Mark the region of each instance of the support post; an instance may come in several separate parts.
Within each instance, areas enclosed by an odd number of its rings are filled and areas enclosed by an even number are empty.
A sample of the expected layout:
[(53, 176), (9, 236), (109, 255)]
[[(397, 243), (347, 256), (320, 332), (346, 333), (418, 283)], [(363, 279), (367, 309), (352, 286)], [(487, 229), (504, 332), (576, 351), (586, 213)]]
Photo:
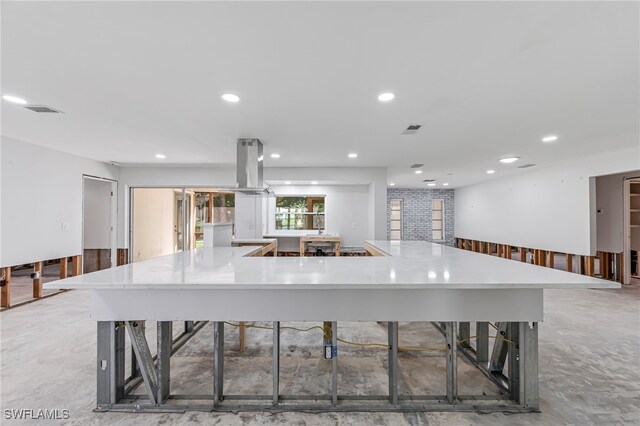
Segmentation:
[(486, 367), (486, 363), (488, 362), (489, 358), (489, 326), (488, 322), (476, 322), (476, 362), (481, 364)]
[(59, 275), (60, 279), (64, 279), (67, 278), (68, 274), (68, 259), (69, 258), (65, 257), (60, 259), (59, 271)]
[(184, 332), (187, 333), (192, 333), (194, 329), (194, 321), (184, 321)]
[(159, 384), (157, 371), (146, 338), (144, 328), (141, 321), (127, 321), (125, 322), (140, 370), (151, 404), (158, 405)]
[(508, 351), (508, 347), (504, 339), (507, 334), (508, 322), (496, 322), (497, 331), (490, 361), (489, 370), (490, 373), (503, 373), (506, 358)]
[(586, 275), (593, 277), (595, 274), (595, 270), (594, 257), (592, 256), (587, 256), (585, 257), (586, 265)]
[(242, 322), (239, 322), (240, 327), (239, 328), (239, 351), (240, 353), (244, 353), (245, 349), (245, 343), (246, 331), (245, 322), (241, 321)]
[(389, 386), (389, 403), (393, 405), (398, 405), (398, 322), (388, 322), (388, 343), (389, 347), (388, 352), (388, 364)]
[(157, 321), (157, 365), (158, 387), (157, 403), (162, 404), (170, 395), (170, 360), (172, 348), (172, 321)]
[(332, 344), (336, 349), (336, 353), (332, 360), (332, 387), (331, 391), (332, 405), (336, 406), (338, 402), (338, 383), (337, 379), (338, 373), (337, 369), (338, 357), (337, 344), (338, 346), (337, 333), (337, 321), (331, 322), (332, 338)]
[(519, 322), (509, 322), (507, 328), (507, 338), (510, 342), (504, 345), (508, 348), (508, 387), (511, 400), (519, 402), (520, 388), (520, 353), (518, 349), (519, 345)]
[(527, 408), (532, 409), (539, 409), (539, 376), (538, 353), (538, 322), (531, 323), (521, 322), (519, 325), (520, 379), (520, 390), (518, 402)]
[(224, 322), (220, 321), (214, 323), (214, 407), (219, 405), (219, 404), (223, 399), (223, 385), (224, 379), (223, 375), (224, 369)]
[(43, 264), (40, 260), (40, 262), (34, 262), (34, 274), (35, 278), (33, 278), (33, 287), (32, 292), (33, 298), (37, 299), (42, 297), (42, 274)]
[(75, 276), (79, 276), (81, 273), (81, 255), (77, 255), (72, 257), (72, 275)]
[(272, 376), (273, 384), (272, 403), (275, 407), (279, 402), (279, 392), (280, 354), (280, 322), (275, 321), (277, 322), (273, 322), (273, 359)]
[(108, 408), (110, 405), (115, 404), (124, 396), (124, 373), (125, 343), (124, 324), (113, 321), (97, 321), (97, 363), (96, 367), (97, 375), (97, 409)]
[(569, 253), (566, 253), (566, 271), (569, 272), (573, 272), (573, 255)]
[(460, 346), (467, 348), (471, 347), (470, 336), (470, 322), (459, 322), (459, 330), (458, 341), (460, 342)]
[(455, 404), (458, 398), (457, 377), (457, 326), (455, 322), (447, 322), (446, 330), (447, 357), (446, 355), (446, 393), (449, 404)]

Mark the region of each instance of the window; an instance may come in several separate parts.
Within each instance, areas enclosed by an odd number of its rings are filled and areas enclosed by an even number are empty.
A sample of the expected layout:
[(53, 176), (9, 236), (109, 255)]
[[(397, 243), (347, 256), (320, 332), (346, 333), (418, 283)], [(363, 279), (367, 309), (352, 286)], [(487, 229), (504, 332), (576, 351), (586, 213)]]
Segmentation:
[(402, 240), (402, 199), (391, 199), (390, 202), (390, 229), (389, 240)]
[(275, 230), (312, 230), (325, 229), (325, 196), (279, 196), (276, 198), (275, 219)]
[(444, 240), (444, 200), (440, 199), (432, 200), (432, 237), (433, 241), (440, 241)]

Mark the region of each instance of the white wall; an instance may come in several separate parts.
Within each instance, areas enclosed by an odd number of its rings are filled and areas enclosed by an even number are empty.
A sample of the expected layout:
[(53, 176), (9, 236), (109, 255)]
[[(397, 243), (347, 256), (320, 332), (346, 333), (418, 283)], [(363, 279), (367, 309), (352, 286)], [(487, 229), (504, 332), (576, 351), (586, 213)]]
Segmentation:
[(84, 232), (84, 249), (111, 249), (111, 182), (87, 178), (84, 180), (84, 192), (83, 209), (84, 222), (83, 226)]
[(132, 261), (136, 262), (168, 254), (175, 253), (176, 193), (171, 189), (140, 188), (135, 190), (134, 197), (133, 234)]
[(357, 168), (265, 168), (265, 181), (277, 181), (290, 180), (295, 184), (301, 182), (319, 181), (323, 185), (330, 185), (334, 184), (345, 185), (367, 186), (368, 195), (367, 199), (368, 207), (363, 207), (367, 212), (369, 216), (365, 226), (368, 230), (367, 239), (376, 239), (387, 240), (386, 222), (387, 218), (386, 213), (387, 173), (386, 168)]
[[(83, 174), (118, 180), (118, 168), (102, 163), (58, 151), (8, 138), (2, 137), (0, 141), (1, 160), (0, 183), (1, 237), (0, 266), (9, 266), (81, 254), (82, 246), (82, 194)], [(62, 223), (68, 224), (68, 229), (63, 232)]]
[[(364, 226), (368, 227), (369, 233), (367, 238), (386, 239), (386, 168), (264, 168), (264, 181), (282, 181), (286, 180), (309, 182), (313, 180), (352, 185), (366, 185), (368, 189), (369, 217)], [(236, 180), (236, 172), (235, 167), (123, 167), (120, 172), (119, 184), (119, 202), (122, 207), (119, 214), (119, 232), (118, 241), (119, 247), (128, 247), (128, 224), (125, 213), (129, 207), (128, 195), (130, 187), (151, 185), (160, 186), (235, 186)], [(250, 220), (244, 216), (252, 212), (250, 205), (247, 209), (235, 208), (236, 222)], [(260, 222), (265, 219), (253, 218), (254, 222), (266, 227), (266, 221)], [(259, 214), (264, 218), (266, 214), (266, 208), (262, 208)], [(240, 229), (236, 228), (236, 234)]]
[(619, 253), (623, 251), (624, 236), (624, 219), (623, 180), (628, 177), (640, 177), (640, 170), (636, 170), (638, 171), (611, 175), (596, 177), (596, 202), (597, 214), (596, 218), (597, 230), (597, 250), (600, 251)]
[[(277, 196), (294, 195), (325, 195), (325, 227), (326, 233), (336, 233), (342, 236), (342, 245), (346, 247), (363, 247), (365, 239), (373, 239), (372, 229), (369, 225), (369, 185), (285, 185), (281, 186), (272, 186)], [(275, 198), (269, 198), (268, 203), (268, 232), (272, 234), (275, 230)]]
[(640, 169), (640, 148), (636, 147), (580, 159), (557, 166), (543, 168), (519, 175), (495, 179), (488, 182), (455, 189), (455, 224), (457, 237), (584, 255), (594, 255), (596, 251), (596, 188), (594, 176)]

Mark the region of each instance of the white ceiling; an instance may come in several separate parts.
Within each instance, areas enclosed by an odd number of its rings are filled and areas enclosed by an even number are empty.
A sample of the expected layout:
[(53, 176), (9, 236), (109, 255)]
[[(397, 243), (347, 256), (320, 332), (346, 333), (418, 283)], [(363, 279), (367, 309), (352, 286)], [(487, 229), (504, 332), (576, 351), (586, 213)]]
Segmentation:
[[(420, 180), (433, 177), (454, 187), (518, 172), (517, 164), (535, 163), (542, 167), (580, 156), (639, 144), (639, 3), (575, 2), (448, 2), (186, 3), (182, 2), (2, 2), (2, 93), (21, 96), (33, 104), (44, 104), (64, 111), (65, 115), (39, 114), (2, 101), (2, 135), (104, 161), (138, 164), (227, 164), (235, 162), (235, 140), (239, 137), (258, 137), (264, 142), (266, 153), (279, 152), (280, 160), (266, 159), (266, 166), (388, 166), (389, 181), (399, 186), (423, 186)], [(425, 125), (416, 136), (400, 136), (405, 126), (416, 123)], [(219, 96), (228, 90), (242, 97), (238, 104), (225, 103)], [(381, 91), (395, 91), (396, 100), (384, 104), (375, 99)], [(522, 156), (522, 161), (513, 165), (498, 164), (496, 159), (509, 155)], [(411, 163), (425, 163), (424, 173), (416, 177), (408, 167)], [(558, 143), (546, 145), (539, 142), (547, 134), (559, 134)], [(161, 162), (153, 156), (160, 151), (168, 157)], [(360, 155), (355, 161), (346, 157), (352, 150)], [(485, 175), (489, 167), (498, 170), (494, 176)]]

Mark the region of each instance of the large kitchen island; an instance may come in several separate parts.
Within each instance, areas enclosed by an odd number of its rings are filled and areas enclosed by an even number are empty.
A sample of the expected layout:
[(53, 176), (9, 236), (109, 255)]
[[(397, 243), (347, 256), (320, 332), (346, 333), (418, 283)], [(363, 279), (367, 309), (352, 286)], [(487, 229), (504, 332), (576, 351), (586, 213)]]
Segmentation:
[[(412, 241), (367, 241), (365, 246), (371, 257), (256, 257), (261, 247), (220, 247), (197, 249), (45, 284), (45, 288), (72, 289), (92, 292), (91, 320), (97, 321), (97, 411), (182, 411), (186, 410), (417, 411), (438, 410), (523, 412), (539, 410), (538, 385), (538, 326), (543, 320), (543, 290), (619, 288), (617, 283), (513, 261), (426, 242)], [(337, 379), (340, 356), (339, 321), (386, 321), (388, 328), (387, 350), (389, 390), (385, 395), (341, 395)], [(268, 395), (227, 395), (224, 391), (224, 343), (225, 323), (269, 322), (273, 335), (272, 393)], [(285, 321), (307, 321), (323, 327), (325, 357), (332, 365), (331, 381), (323, 395), (281, 395), (279, 391), (280, 327)], [(400, 395), (398, 380), (398, 321), (432, 322), (446, 338), (446, 393), (441, 395)], [(172, 322), (179, 320), (193, 328), (193, 321), (214, 321), (214, 351), (213, 394), (192, 401), (171, 393), (170, 359), (172, 347)], [(502, 390), (499, 395), (459, 395), (458, 390), (457, 363), (462, 356), (484, 373), (483, 378)], [(145, 392), (142, 396), (125, 393), (124, 334), (129, 334)], [(152, 356), (144, 331), (145, 320), (157, 321), (158, 335), (157, 357)], [(473, 324), (476, 336), (470, 333)]]

